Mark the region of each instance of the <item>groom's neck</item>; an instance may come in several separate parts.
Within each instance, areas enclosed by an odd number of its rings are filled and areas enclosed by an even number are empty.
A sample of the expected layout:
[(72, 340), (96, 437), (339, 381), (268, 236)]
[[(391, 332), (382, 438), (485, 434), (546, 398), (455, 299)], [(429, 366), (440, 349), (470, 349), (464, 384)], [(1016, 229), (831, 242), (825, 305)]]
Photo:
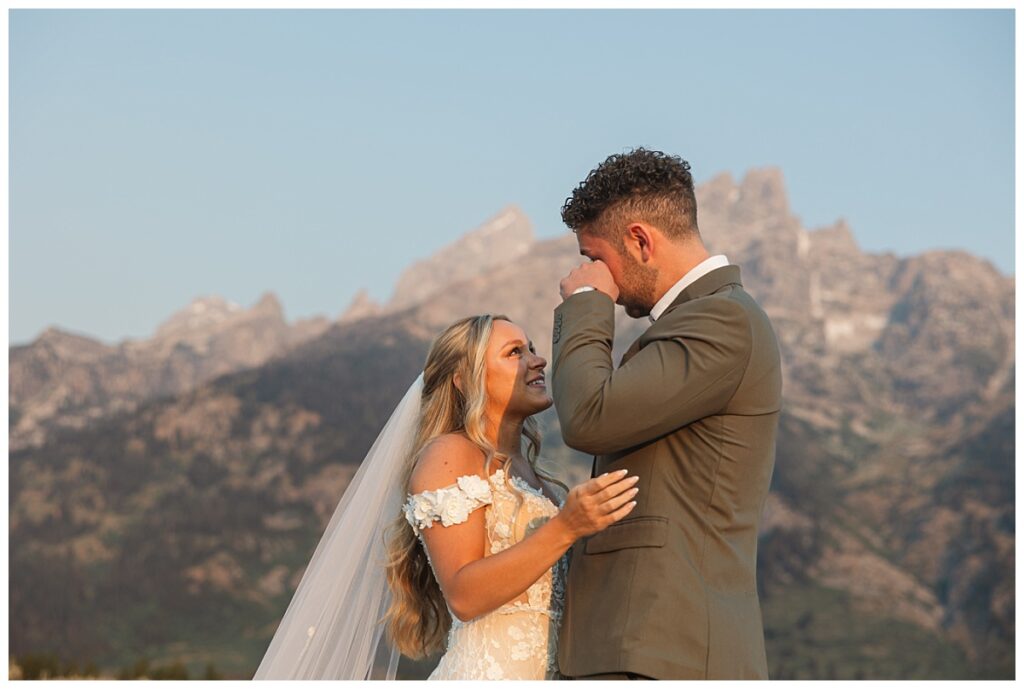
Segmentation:
[(656, 300), (660, 298), (687, 273), (711, 255), (702, 244), (698, 241), (684, 244), (672, 244), (663, 248), (663, 251), (659, 257), (658, 274), (655, 285)]

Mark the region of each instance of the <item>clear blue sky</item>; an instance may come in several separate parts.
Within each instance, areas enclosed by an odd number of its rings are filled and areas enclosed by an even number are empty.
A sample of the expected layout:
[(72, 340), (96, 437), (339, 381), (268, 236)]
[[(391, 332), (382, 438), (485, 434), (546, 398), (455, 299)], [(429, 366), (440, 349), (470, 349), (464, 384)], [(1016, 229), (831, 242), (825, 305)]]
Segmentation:
[(248, 307), (267, 289), (279, 295), (289, 320), (319, 314), (335, 318), (361, 286), (384, 301), (402, 268), (455, 239), (509, 203), (520, 204), (542, 238), (563, 234), (559, 206), (580, 179), (609, 154), (642, 144), (688, 158), (700, 183), (725, 170), (739, 178), (750, 167), (774, 165), (783, 169), (793, 210), (812, 229), (845, 216), (863, 249), (908, 255), (932, 248), (963, 248), (989, 259), (1006, 274), (1014, 272), (1014, 31), (1012, 10), (813, 11), (809, 10), (680, 10), (472, 11), (345, 10), (279, 11), (14, 10), (10, 16), (10, 343), (28, 342), (50, 324), (110, 341), (148, 336), (159, 322), (197, 296), (216, 293)]

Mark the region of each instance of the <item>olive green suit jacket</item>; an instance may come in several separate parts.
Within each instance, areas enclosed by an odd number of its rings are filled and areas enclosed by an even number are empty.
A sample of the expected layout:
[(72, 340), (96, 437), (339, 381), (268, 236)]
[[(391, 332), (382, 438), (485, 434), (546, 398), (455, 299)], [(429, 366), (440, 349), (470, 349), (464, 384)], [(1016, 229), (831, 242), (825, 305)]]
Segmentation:
[(768, 679), (763, 627), (756, 582), (757, 528), (774, 467), (776, 433), (781, 406), (781, 360), (776, 336), (767, 315), (742, 287), (739, 265), (728, 265), (713, 270), (692, 282), (626, 352), (618, 368), (613, 368), (614, 303), (598, 290), (572, 295), (555, 309), (551, 381), (555, 404), (566, 445), (595, 455), (592, 476), (625, 468), (638, 477), (637, 505), (627, 516), (602, 531), (576, 541), (572, 550), (559, 642), (559, 671), (568, 676), (629, 671), (661, 679)]

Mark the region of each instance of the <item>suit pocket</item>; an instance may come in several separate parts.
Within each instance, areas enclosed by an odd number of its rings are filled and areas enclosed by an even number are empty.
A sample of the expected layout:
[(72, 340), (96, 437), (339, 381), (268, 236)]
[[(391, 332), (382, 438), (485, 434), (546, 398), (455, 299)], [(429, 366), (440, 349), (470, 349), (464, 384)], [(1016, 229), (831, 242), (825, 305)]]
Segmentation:
[(660, 547), (665, 544), (667, 536), (668, 518), (656, 516), (642, 516), (644, 517), (627, 518), (613, 524), (602, 531), (585, 538), (584, 553), (589, 554), (611, 552), (626, 548), (643, 547)]

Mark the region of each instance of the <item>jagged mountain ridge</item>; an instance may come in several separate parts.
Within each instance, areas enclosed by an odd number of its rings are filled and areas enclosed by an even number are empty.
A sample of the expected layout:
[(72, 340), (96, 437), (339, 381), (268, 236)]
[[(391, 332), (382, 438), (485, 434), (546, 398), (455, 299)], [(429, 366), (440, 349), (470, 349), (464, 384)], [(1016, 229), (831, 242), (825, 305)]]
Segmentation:
[(428, 258), (414, 262), (400, 274), (390, 300), (382, 305), (373, 301), (364, 289), (359, 291), (338, 320), (345, 322), (371, 316), (379, 316), (400, 311), (432, 299), (452, 286), (486, 274), (489, 270), (518, 259), (530, 250), (535, 241), (532, 224), (518, 206), (511, 204), (473, 230)]
[(301, 342), (323, 333), (330, 323), (321, 316), (287, 323), (279, 299), (268, 291), (249, 310), (215, 295), (197, 298), (161, 323), (151, 337), (138, 340), (127, 339), (110, 346), (96, 339), (50, 327), (31, 343), (9, 348), (9, 405), (11, 416), (9, 442), (11, 450), (44, 443), (47, 435), (58, 428), (81, 428), (109, 414), (129, 411), (141, 402), (158, 396), (181, 394), (220, 375), (262, 364)]

